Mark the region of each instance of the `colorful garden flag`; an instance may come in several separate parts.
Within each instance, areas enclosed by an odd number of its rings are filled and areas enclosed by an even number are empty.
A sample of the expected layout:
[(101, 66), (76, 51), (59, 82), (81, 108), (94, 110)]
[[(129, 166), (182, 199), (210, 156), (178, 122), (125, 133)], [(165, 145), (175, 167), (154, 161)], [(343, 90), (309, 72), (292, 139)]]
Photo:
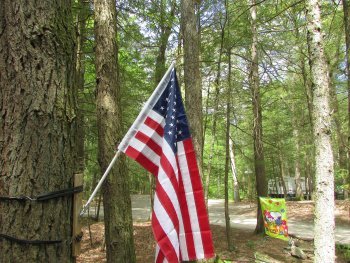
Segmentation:
[(285, 199), (281, 198), (271, 198), (259, 197), (263, 216), (264, 222), (265, 233), (270, 236), (276, 238), (287, 240), (289, 239), (288, 236), (287, 218), (286, 211), (286, 204)]

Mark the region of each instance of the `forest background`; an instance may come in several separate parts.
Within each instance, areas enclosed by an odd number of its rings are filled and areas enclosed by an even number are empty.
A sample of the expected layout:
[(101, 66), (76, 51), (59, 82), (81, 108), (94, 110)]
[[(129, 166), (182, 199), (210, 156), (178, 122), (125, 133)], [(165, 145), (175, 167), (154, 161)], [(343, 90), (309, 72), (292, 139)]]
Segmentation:
[[(7, 196), (34, 196), (49, 191), (71, 187), (74, 173), (84, 173), (85, 198), (89, 195), (103, 172), (119, 141), (131, 125), (171, 62), (176, 64), (203, 182), (206, 198), (225, 198), (227, 208), (228, 198), (256, 200), (257, 195), (266, 195), (268, 182), (282, 180), (288, 176), (296, 182), (295, 200), (304, 199), (303, 187), (310, 189), (306, 194), (312, 198), (316, 187), (316, 204), (328, 205), (326, 210), (319, 206), (317, 211), (330, 212), (326, 220), (331, 231), (333, 221), (333, 194), (340, 193), (348, 199), (349, 181), (349, 95), (349, 12), (346, 1), (320, 1), (322, 16), (318, 17), (318, 1), (191, 1), (103, 1), (66, 1), (54, 4), (43, 1), (40, 6), (8, 2), (0, 7), (1, 124), (0, 193), (7, 201), (1, 203), (0, 231), (8, 236), (42, 236), (49, 235), (53, 238), (70, 235), (71, 204), (66, 197), (58, 202), (47, 202), (45, 207), (35, 203), (17, 203)], [(133, 261), (129, 188), (131, 193), (152, 193), (153, 178), (132, 161), (120, 158), (103, 187), (106, 229), (107, 259), (113, 258), (111, 251), (125, 253), (120, 258), (121, 262)], [(44, 248), (31, 248), (27, 256), (33, 261), (50, 254), (53, 258), (70, 256), (70, 248), (66, 248), (49, 253)], [(4, 257), (20, 254), (20, 247), (9, 242), (1, 242)], [(263, 230), (258, 206), (257, 233)], [(112, 238), (124, 238), (119, 250)], [(40, 222), (44, 222), (47, 228), (40, 228)], [(21, 231), (24, 224), (29, 231)], [(322, 229), (317, 229), (317, 234), (322, 235)], [(230, 220), (226, 212), (226, 224)]]
[[(226, 4), (222, 1), (203, 1), (197, 7), (200, 42), (200, 64), (203, 100), (202, 108), (204, 137), (203, 164), (204, 186), (209, 180), (208, 195), (212, 198), (224, 198), (225, 147), (231, 147), (235, 164), (234, 170), (239, 186), (240, 197), (253, 200), (256, 194), (255, 187), (253, 133), (253, 106), (249, 82), (252, 34), (250, 27), (250, 14), (246, 1), (230, 1)], [(259, 71), (265, 165), (267, 180), (288, 176), (295, 178), (297, 183), (309, 182), (311, 190), (314, 174), (314, 145), (312, 133), (312, 96), (307, 44), (305, 12), (303, 1), (263, 1), (257, 4), (259, 13), (257, 17), (258, 37)], [(145, 102), (156, 86), (160, 78), (158, 72), (165, 68), (164, 59), (169, 63), (176, 60), (180, 83), (183, 83), (183, 55), (179, 8), (177, 1), (118, 1), (117, 6), (118, 36), (121, 96), (125, 132), (130, 127)], [(331, 78), (332, 140), (335, 162), (335, 184), (337, 193), (348, 187), (347, 153), (348, 115), (346, 61), (343, 9), (340, 2), (325, 1), (322, 5), (322, 18), (325, 35), (325, 50)], [(84, 180), (88, 194), (95, 185), (101, 173), (97, 160), (97, 141), (95, 83), (93, 14), (90, 3), (83, 2), (76, 6), (76, 12), (86, 12), (82, 60), (84, 76), (84, 86), (79, 93), (79, 105), (84, 116), (85, 160)], [(132, 161), (128, 161), (131, 193), (149, 193), (150, 183), (148, 173)], [(231, 103), (229, 120), (231, 144), (226, 146), (226, 124), (227, 96)], [(229, 84), (229, 62), (231, 66), (231, 83)], [(229, 176), (229, 185), (233, 185), (233, 176)], [(232, 86), (230, 94), (226, 91)], [(231, 190), (230, 197), (235, 193)]]

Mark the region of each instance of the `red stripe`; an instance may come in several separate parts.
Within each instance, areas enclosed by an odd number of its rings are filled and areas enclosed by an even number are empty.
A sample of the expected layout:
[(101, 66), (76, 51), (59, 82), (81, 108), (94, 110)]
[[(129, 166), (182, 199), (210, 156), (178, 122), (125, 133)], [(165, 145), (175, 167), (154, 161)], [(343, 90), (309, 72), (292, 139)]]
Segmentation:
[(158, 253), (163, 253), (165, 258), (167, 259), (169, 263), (178, 263), (179, 261), (175, 250), (170, 240), (167, 235), (162, 228), (153, 210), (152, 217), (152, 223), (153, 231), (156, 241), (160, 248), (160, 252)]
[(179, 219), (178, 219), (176, 211), (171, 200), (166, 192), (157, 179), (156, 193), (160, 202), (162, 205), (173, 224), (177, 233), (179, 233)]
[(179, 194), (178, 194), (181, 211), (184, 227), (184, 232), (183, 234), (185, 235), (187, 251), (188, 255), (188, 260), (192, 260), (196, 259), (196, 254), (194, 244), (193, 232), (192, 231), (189, 213), (187, 203), (184, 187), (181, 172), (179, 169)]
[(147, 115), (147, 117), (144, 123), (148, 126), (154, 130), (162, 137), (163, 137), (164, 131), (163, 127), (157, 122), (149, 117)]
[(161, 252), (160, 250), (158, 254), (155, 262), (158, 263), (163, 263), (163, 262), (165, 258), (164, 253), (163, 255), (162, 251)]
[(185, 153), (187, 161), (188, 168), (191, 175), (191, 179), (193, 192), (195, 201), (200, 230), (201, 230), (202, 241), (204, 250), (205, 257), (209, 258), (214, 256), (214, 251), (211, 232), (210, 229), (208, 216), (205, 205), (204, 199), (204, 195), (201, 181), (196, 160), (196, 157), (193, 145), (191, 139), (187, 139), (183, 141)]
[(157, 154), (160, 156), (162, 153), (162, 149), (153, 139), (142, 132), (140, 131), (138, 131), (134, 137), (145, 144)]
[(159, 167), (156, 165), (148, 159), (145, 155), (129, 145), (125, 152), (126, 155), (135, 160), (147, 170), (153, 174), (153, 175), (157, 176)]

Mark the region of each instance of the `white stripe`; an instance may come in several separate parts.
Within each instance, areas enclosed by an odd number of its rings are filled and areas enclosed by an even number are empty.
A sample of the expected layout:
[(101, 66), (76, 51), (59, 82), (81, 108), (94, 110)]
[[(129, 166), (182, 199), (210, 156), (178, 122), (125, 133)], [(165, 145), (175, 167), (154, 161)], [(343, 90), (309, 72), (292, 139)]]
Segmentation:
[(183, 182), (188, 210), (189, 213), (191, 226), (193, 234), (196, 256), (198, 259), (204, 257), (204, 251), (203, 246), (199, 224), (197, 213), (197, 209), (196, 209), (191, 180), (186, 157), (183, 142), (178, 142), (178, 154), (179, 164)]
[(172, 149), (168, 143), (164, 138), (162, 150), (164, 156), (166, 157), (168, 161), (171, 165), (176, 176), (177, 181), (178, 183), (178, 168), (176, 158), (174, 153)]
[(157, 132), (145, 124), (142, 124), (139, 131), (143, 133), (149, 137), (161, 147), (162, 147), (163, 139)]
[(170, 221), (168, 216), (164, 216), (168, 214), (167, 213), (166, 211), (159, 200), (157, 193), (155, 193), (154, 200), (154, 214), (156, 217), (165, 234), (166, 234), (172, 245), (176, 253), (178, 258), (179, 258), (179, 246), (178, 233), (177, 233), (172, 221), (171, 220)]
[(156, 244), (156, 247), (155, 260), (156, 263), (158, 257), (159, 256), (160, 248), (158, 244)]
[(132, 147), (143, 154), (152, 162), (157, 166), (159, 166), (160, 160), (160, 156), (158, 155), (150, 148), (144, 143), (135, 138), (132, 138), (129, 144)]
[(153, 110), (149, 110), (151, 111), (149, 112), (147, 117), (151, 118), (153, 120), (158, 123), (164, 128), (165, 124), (165, 118), (157, 112)]
[(179, 221), (179, 237), (180, 247), (182, 259), (184, 261), (189, 261), (188, 251), (187, 247), (185, 231), (184, 230), (184, 226), (182, 218), (182, 216)]
[[(179, 239), (182, 258), (184, 260), (188, 259), (187, 247), (184, 232), (184, 226), (180, 206), (178, 198), (174, 188), (168, 176), (160, 165), (158, 173), (158, 180), (169, 197), (174, 207), (177, 214), (177, 217), (179, 221), (179, 237), (182, 239)], [(163, 148), (163, 152), (164, 156), (168, 159), (169, 163), (171, 164), (176, 176), (177, 182), (178, 184), (178, 176), (179, 178), (177, 162), (174, 154), (172, 150), (166, 140), (164, 138)]]
[[(156, 262), (160, 251), (160, 248), (158, 244), (156, 246), (156, 253), (155, 260)], [(163, 263), (168, 263), (167, 259), (165, 257), (163, 260)]]
[(168, 196), (172, 203), (174, 207), (178, 218), (181, 218), (181, 214), (179, 205), (179, 201), (177, 197), (177, 195), (169, 178), (168, 177), (168, 176), (164, 171), (162, 167), (160, 165), (158, 172), (158, 180), (160, 184)]

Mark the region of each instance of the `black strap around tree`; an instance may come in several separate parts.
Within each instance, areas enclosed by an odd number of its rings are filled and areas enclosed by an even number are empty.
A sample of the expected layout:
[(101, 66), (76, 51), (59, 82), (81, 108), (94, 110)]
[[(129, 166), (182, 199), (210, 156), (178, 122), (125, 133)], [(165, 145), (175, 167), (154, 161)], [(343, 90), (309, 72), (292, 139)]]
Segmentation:
[[(70, 188), (62, 190), (55, 191), (38, 195), (38, 196), (33, 197), (23, 196), (25, 195), (13, 197), (15, 196), (0, 196), (0, 201), (34, 201), (41, 202), (65, 196), (74, 195), (72, 194), (78, 193), (83, 191), (83, 186), (78, 186), (76, 187)], [(64, 242), (61, 240), (27, 240), (21, 239), (4, 234), (0, 233), (0, 242), (2, 238), (3, 239), (10, 240), (8, 241), (19, 243), (17, 244), (30, 245), (49, 245), (58, 244)]]
[(57, 244), (62, 243), (62, 240), (26, 240), (13, 237), (8, 235), (2, 234), (0, 232), (0, 240), (2, 239), (6, 239), (12, 242), (15, 242), (19, 244), (26, 245), (43, 245), (41, 244), (48, 245)]
[(74, 195), (72, 194), (78, 193), (83, 191), (83, 186), (79, 186), (75, 187), (62, 190), (55, 191), (38, 195), (39, 196), (31, 197), (22, 195), (20, 196), (0, 196), (0, 201), (27, 201), (25, 200), (31, 201), (35, 201), (40, 202), (65, 196)]

